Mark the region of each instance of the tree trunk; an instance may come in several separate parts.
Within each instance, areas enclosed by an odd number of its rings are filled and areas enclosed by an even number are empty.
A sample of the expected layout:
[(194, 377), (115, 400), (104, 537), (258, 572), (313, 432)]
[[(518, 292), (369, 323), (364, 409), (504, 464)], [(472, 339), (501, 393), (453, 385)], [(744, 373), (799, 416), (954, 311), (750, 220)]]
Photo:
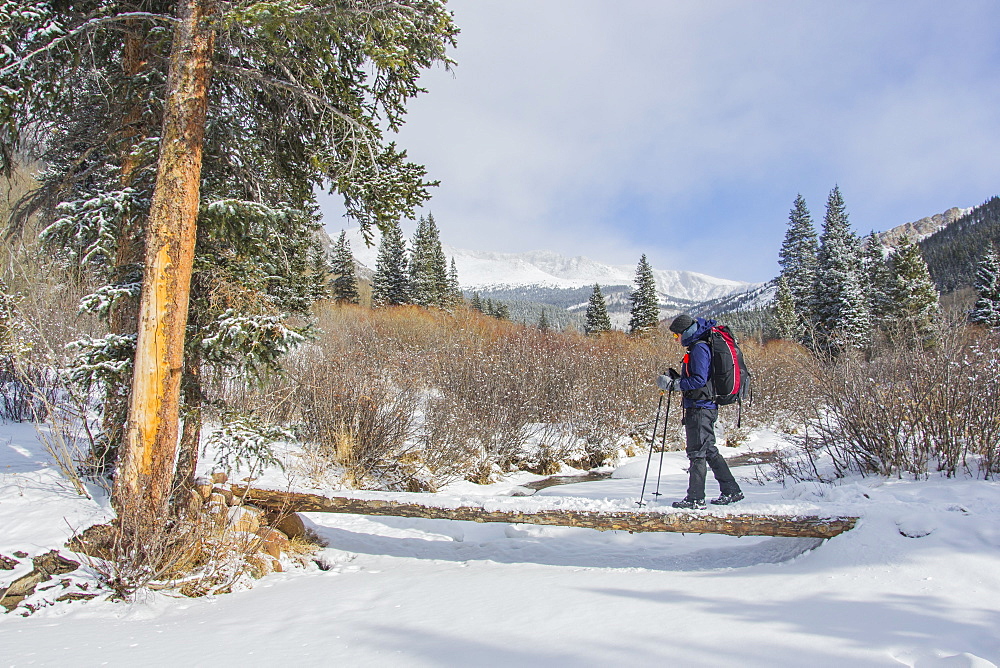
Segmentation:
[(602, 531), (712, 533), (739, 536), (769, 536), (830, 538), (854, 527), (857, 517), (833, 517), (731, 514), (712, 515), (706, 512), (661, 511), (655, 510), (617, 511), (588, 511), (559, 509), (501, 510), (488, 509), (482, 506), (438, 507), (421, 502), (418, 494), (393, 494), (391, 498), (368, 498), (326, 497), (310, 494), (248, 488), (240, 485), (232, 485), (233, 493), (247, 502), (282, 512), (319, 512), (487, 522), (520, 523), (591, 528)]
[(202, 392), (200, 363), (194, 359), (185, 360), (186, 369), (183, 381), (183, 392), (185, 412), (176, 469), (173, 486), (175, 494), (180, 491), (193, 488), (195, 472), (197, 467), (202, 423)]
[[(125, 23), (124, 47), (122, 53), (122, 69), (127, 79), (125, 101), (121, 114), (120, 126), (114, 138), (121, 166), (120, 184), (124, 189), (133, 186), (138, 165), (134, 153), (137, 143), (157, 131), (153, 124), (143, 122), (143, 101), (140, 96), (141, 87), (135, 82), (148, 71), (148, 28), (145, 23), (133, 20)], [(113, 470), (121, 448), (129, 407), (130, 386), (124, 381), (120, 384), (108, 384), (105, 388), (105, 396), (101, 432), (103, 439), (94, 451), (95, 466), (101, 471)], [(115, 251), (113, 282), (124, 282), (144, 258), (141, 218), (136, 214), (131, 212), (122, 222)], [(138, 299), (129, 297), (116, 302), (109, 314), (109, 332), (118, 335), (128, 335), (137, 332), (138, 312)]]
[(179, 21), (175, 29), (168, 78), (163, 130), (156, 181), (146, 235), (145, 263), (139, 318), (137, 347), (125, 447), (115, 481), (114, 500), (117, 511), (129, 508), (149, 519), (165, 517), (173, 478), (178, 439), (180, 383), (183, 369), (184, 341), (199, 205), (202, 153), (214, 37), (213, 29), (205, 20), (212, 10), (207, 0), (178, 0), (176, 14)]

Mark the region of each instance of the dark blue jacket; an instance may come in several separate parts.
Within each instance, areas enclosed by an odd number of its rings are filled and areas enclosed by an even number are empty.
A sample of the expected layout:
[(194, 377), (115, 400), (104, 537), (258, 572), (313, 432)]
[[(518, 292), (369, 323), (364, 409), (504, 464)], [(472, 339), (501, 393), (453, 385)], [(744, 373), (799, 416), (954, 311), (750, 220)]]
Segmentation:
[(708, 332), (718, 323), (714, 320), (708, 320), (698, 317), (696, 321), (696, 326), (693, 333), (681, 339), (681, 344), (689, 349), (682, 362), (681, 375), (678, 385), (684, 396), (683, 405), (686, 409), (694, 407), (700, 408), (717, 409), (717, 404), (709, 398), (714, 394), (710, 382), (711, 351), (707, 339)]

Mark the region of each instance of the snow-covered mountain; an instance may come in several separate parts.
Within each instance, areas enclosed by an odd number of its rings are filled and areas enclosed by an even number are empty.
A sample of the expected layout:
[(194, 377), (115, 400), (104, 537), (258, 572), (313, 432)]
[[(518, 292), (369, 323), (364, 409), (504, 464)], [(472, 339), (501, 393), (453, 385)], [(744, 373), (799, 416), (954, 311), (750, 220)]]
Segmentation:
[[(481, 292), (508, 291), (515, 289), (549, 289), (562, 290), (589, 287), (597, 283), (603, 288), (611, 286), (633, 286), (636, 267), (606, 264), (583, 256), (567, 257), (551, 251), (534, 251), (522, 253), (503, 253), (462, 249), (443, 244), (444, 253), (449, 259), (454, 258), (461, 286), (465, 291), (475, 290)], [(714, 277), (695, 272), (667, 269), (654, 269), (653, 274), (663, 303), (700, 302), (719, 298), (755, 287), (755, 284)], [(352, 228), (347, 231), (347, 237), (356, 260), (369, 268), (374, 268), (377, 255), (377, 245), (366, 246), (358, 228)]]

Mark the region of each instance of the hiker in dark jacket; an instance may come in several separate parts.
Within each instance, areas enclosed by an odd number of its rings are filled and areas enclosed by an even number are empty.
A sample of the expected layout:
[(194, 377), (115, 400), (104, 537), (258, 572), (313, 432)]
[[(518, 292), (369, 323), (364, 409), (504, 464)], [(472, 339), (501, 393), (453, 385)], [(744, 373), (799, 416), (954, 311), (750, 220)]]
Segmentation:
[(744, 495), (716, 445), (715, 426), (718, 414), (718, 406), (715, 402), (711, 374), (711, 349), (706, 337), (717, 322), (680, 314), (671, 322), (669, 329), (687, 350), (679, 374), (672, 369), (670, 375), (660, 375), (655, 382), (663, 391), (682, 391), (684, 415), (683, 422), (686, 432), (686, 452), (689, 459), (689, 482), (686, 497), (673, 503), (674, 508), (706, 509), (705, 494), (707, 467), (711, 467), (715, 478), (720, 485), (721, 495), (711, 502), (718, 505), (727, 505), (743, 499)]

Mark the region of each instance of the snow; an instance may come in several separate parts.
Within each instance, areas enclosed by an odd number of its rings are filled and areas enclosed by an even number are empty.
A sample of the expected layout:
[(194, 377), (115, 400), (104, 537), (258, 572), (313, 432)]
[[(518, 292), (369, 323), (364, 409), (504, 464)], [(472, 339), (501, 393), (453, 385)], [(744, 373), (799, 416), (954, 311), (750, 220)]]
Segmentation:
[[(591, 531), (586, 529), (326, 514), (308, 514), (308, 523), (330, 544), (316, 556), (320, 564), (266, 576), (253, 589), (194, 600), (150, 593), (131, 604), (101, 600), (55, 604), (28, 616), (0, 614), (0, 666), (135, 665), (269, 666), (280, 660), (304, 666), (722, 666), (995, 666), (1000, 659), (1000, 484), (968, 477), (915, 480), (852, 477), (830, 485), (811, 482), (756, 484), (752, 465), (733, 468), (748, 498), (740, 505), (711, 512), (815, 514), (853, 514), (861, 518), (856, 528), (830, 540)], [(95, 501), (78, 496), (53, 468), (31, 425), (0, 424), (0, 554), (38, 554), (61, 547), (73, 530), (108, 517), (107, 498), (94, 487)], [(457, 482), (434, 497), (437, 504), (481, 503), (504, 509), (545, 507), (636, 510), (647, 458), (625, 460), (607, 479), (547, 488), (532, 496), (516, 497), (535, 476), (522, 472), (489, 487)], [(658, 454), (645, 484), (648, 509), (664, 511), (686, 486), (683, 453), (665, 453), (657, 498)], [(780, 435), (759, 431), (729, 455), (783, 447)], [(0, 583), (6, 583), (30, 569), (28, 558), (13, 571), (0, 571)], [(269, 479), (279, 481), (284, 474), (269, 471)]]

